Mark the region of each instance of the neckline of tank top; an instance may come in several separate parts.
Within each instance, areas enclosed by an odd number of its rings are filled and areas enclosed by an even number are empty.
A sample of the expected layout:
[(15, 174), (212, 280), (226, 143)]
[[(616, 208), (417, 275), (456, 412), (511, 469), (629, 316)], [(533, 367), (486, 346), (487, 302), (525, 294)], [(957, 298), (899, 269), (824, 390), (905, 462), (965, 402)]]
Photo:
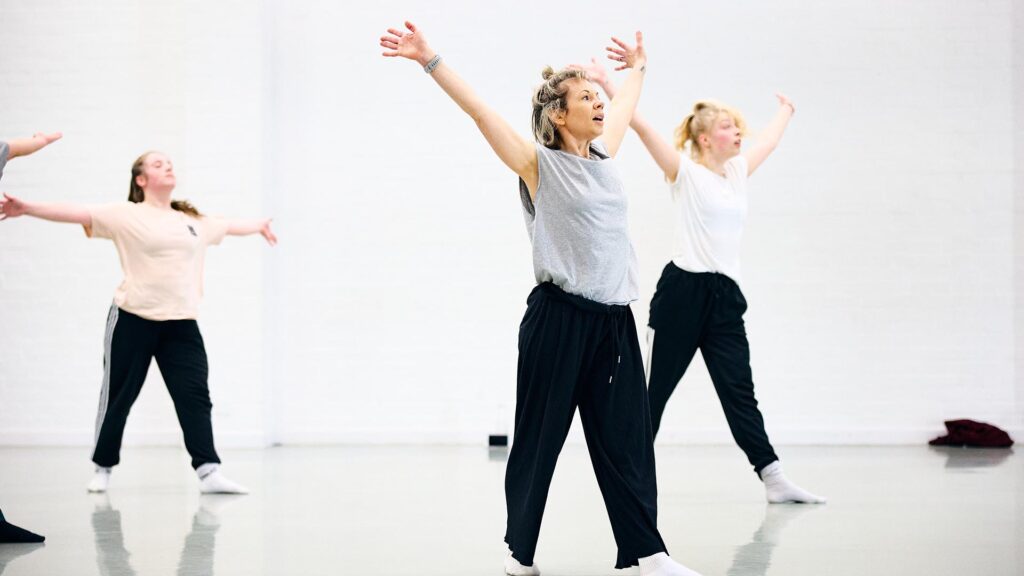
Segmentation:
[[(609, 156), (603, 158), (598, 154), (594, 154), (596, 157), (585, 157), (561, 150), (562, 149), (555, 149), (547, 148), (547, 150), (559, 153), (563, 155), (578, 159), (596, 163), (601, 162), (613, 159)], [(593, 146), (587, 151), (593, 151)]]

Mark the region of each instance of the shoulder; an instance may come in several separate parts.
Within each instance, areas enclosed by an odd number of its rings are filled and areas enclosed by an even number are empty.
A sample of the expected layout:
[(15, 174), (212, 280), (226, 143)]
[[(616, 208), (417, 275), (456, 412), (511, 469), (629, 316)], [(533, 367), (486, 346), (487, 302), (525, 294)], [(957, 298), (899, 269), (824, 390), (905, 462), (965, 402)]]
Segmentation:
[(690, 156), (686, 151), (679, 151), (679, 167), (675, 178), (672, 182), (673, 185), (681, 185), (686, 176), (692, 174), (694, 170), (698, 165)]
[(101, 215), (113, 217), (122, 216), (126, 216), (134, 213), (138, 213), (141, 204), (134, 203), (129, 201), (118, 202), (99, 204), (90, 207), (90, 212), (94, 215)]
[(742, 154), (738, 154), (727, 161), (725, 165), (725, 168), (728, 175), (744, 179), (746, 179), (748, 174), (748, 162), (746, 157)]

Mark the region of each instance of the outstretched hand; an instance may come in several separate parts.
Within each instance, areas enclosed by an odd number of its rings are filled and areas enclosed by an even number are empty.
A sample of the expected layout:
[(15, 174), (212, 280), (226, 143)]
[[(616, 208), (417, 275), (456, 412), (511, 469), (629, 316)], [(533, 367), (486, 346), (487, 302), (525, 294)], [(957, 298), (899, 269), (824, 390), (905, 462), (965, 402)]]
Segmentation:
[(792, 112), (795, 113), (795, 106), (789, 98), (783, 94), (779, 93), (775, 93), (776, 96), (779, 101), (780, 106), (789, 106)]
[(4, 193), (2, 198), (0, 198), (0, 221), (10, 218), (14, 218), (26, 214), (26, 209), (25, 205), (21, 200)]
[(48, 145), (62, 138), (62, 132), (56, 132), (47, 134), (40, 132), (34, 134), (32, 138), (41, 139), (43, 142), (43, 146)]
[(616, 72), (629, 68), (642, 69), (646, 64), (647, 59), (645, 50), (643, 44), (643, 37), (642, 32), (638, 31), (635, 33), (636, 42), (635, 46), (631, 46), (613, 36), (610, 40), (618, 46), (616, 47), (610, 46), (606, 47), (609, 59), (623, 63), (619, 67), (615, 68)]
[(406, 21), (405, 26), (408, 31), (388, 27), (387, 34), (380, 38), (380, 45), (388, 50), (381, 53), (386, 57), (401, 57), (416, 61), (423, 65), (436, 55), (428, 44), (422, 32), (411, 22)]
[(270, 246), (275, 246), (278, 240), (275, 234), (271, 231), (270, 225), (273, 219), (268, 219), (263, 221), (259, 229), (259, 233), (264, 237)]

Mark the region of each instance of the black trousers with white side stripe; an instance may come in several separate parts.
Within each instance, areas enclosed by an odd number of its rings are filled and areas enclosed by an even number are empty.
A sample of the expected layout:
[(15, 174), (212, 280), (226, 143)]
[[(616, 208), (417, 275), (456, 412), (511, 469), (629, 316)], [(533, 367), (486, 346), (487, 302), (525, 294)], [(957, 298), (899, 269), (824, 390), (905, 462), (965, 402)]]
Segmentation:
[(537, 286), (529, 296), (527, 310), (520, 327), (517, 396), (514, 437), (506, 468), (505, 487), (508, 519), (505, 539), (515, 559), (525, 565), (532, 565), (551, 479), (577, 407), (579, 411), (592, 463), (606, 506), (618, 548), (616, 569), (638, 564), (638, 559), (667, 550), (657, 528), (657, 489), (652, 431), (640, 349), (634, 319), (628, 306), (605, 305), (566, 293), (549, 282)]
[(650, 307), (649, 324), (650, 364), (648, 385), (653, 429), (656, 436), (668, 400), (696, 353), (700, 349), (724, 411), (731, 433), (757, 473), (778, 459), (766, 433), (764, 422), (754, 392), (749, 347), (743, 317), (747, 304), (738, 285), (725, 275), (714, 273), (695, 273), (683, 270), (670, 262), (664, 269)]
[(184, 437), (186, 448), (192, 458), (192, 466), (197, 469), (201, 464), (221, 462), (214, 447), (211, 417), (212, 406), (208, 388), (208, 364), (203, 340), (195, 320), (152, 321), (135, 315), (113, 306), (109, 312), (105, 342), (104, 375), (96, 426), (96, 436), (93, 460), (99, 466), (110, 467), (119, 463), (122, 438), (128, 415), (143, 386), (151, 361), (155, 358), (172, 399)]

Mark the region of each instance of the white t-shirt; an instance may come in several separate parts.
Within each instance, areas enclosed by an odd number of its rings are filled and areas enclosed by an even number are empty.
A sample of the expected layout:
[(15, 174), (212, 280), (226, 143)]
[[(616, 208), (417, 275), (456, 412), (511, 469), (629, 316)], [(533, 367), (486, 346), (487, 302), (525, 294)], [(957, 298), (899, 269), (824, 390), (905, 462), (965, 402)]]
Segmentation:
[(150, 320), (196, 319), (202, 294), (203, 264), (207, 246), (219, 244), (226, 234), (228, 226), (227, 220), (206, 216), (195, 218), (178, 211), (156, 208), (144, 203), (127, 202), (91, 207), (92, 227), (88, 232), (90, 237), (111, 239), (116, 246), (125, 276), (115, 293), (114, 303), (121, 309)]
[(676, 216), (673, 263), (681, 269), (692, 272), (716, 272), (726, 275), (738, 284), (741, 280), (740, 267), (740, 244), (748, 206), (747, 188), (748, 166), (744, 156), (738, 155), (725, 162), (725, 178), (691, 159), (687, 153), (682, 153), (677, 178), (670, 185)]

